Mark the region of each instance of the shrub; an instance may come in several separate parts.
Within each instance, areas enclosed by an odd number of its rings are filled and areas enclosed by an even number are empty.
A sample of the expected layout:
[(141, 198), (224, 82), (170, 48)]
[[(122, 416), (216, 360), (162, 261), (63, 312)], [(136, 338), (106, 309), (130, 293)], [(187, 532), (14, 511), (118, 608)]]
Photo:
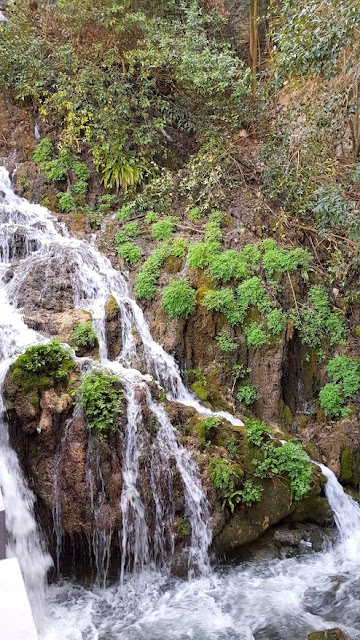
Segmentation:
[(212, 279), (219, 280), (226, 282), (232, 279), (239, 279), (246, 278), (249, 274), (249, 270), (247, 262), (244, 259), (241, 254), (233, 250), (228, 250), (216, 255), (211, 258), (207, 272)]
[(131, 265), (136, 263), (141, 260), (142, 254), (140, 248), (134, 244), (130, 242), (126, 242), (120, 246), (118, 250), (118, 254)]
[(160, 240), (164, 240), (168, 238), (172, 235), (174, 226), (174, 217), (169, 217), (159, 221), (153, 224), (151, 234), (153, 238)]
[(245, 328), (245, 333), (247, 345), (249, 348), (252, 347), (256, 349), (260, 349), (267, 341), (267, 336), (263, 329), (261, 324), (257, 322), (253, 322)]
[(116, 428), (117, 422), (122, 412), (123, 391), (120, 386), (119, 380), (116, 376), (108, 374), (101, 369), (94, 369), (83, 376), (81, 384), (78, 390), (78, 403), (83, 409), (87, 420), (88, 428), (94, 431), (101, 438), (105, 432)]
[(229, 324), (231, 325), (239, 323), (241, 319), (241, 315), (238, 309), (233, 290), (230, 287), (218, 290), (209, 290), (205, 292), (203, 304), (209, 310), (221, 311), (225, 316)]
[(79, 347), (85, 347), (94, 348), (97, 343), (97, 335), (92, 326), (92, 322), (90, 321), (81, 324), (77, 324), (74, 329), (72, 336), (75, 341)]
[(186, 318), (195, 310), (195, 301), (196, 293), (186, 279), (175, 279), (170, 282), (170, 284), (164, 288), (163, 295), (163, 307), (171, 318)]
[(311, 482), (313, 466), (302, 445), (291, 441), (287, 441), (280, 446), (274, 446), (274, 444), (269, 442), (265, 443), (262, 447), (264, 458), (263, 462), (256, 459), (252, 460), (256, 468), (256, 476), (263, 478), (286, 474), (290, 480), (290, 484), (295, 500), (298, 500), (306, 496), (311, 491)]
[(216, 488), (228, 490), (233, 489), (235, 482), (239, 475), (239, 471), (238, 467), (227, 460), (223, 458), (214, 457), (210, 461), (208, 466), (210, 478)]
[(253, 266), (258, 264), (261, 258), (261, 253), (259, 249), (256, 245), (249, 244), (244, 247), (241, 252), (242, 259), (243, 258), (249, 265), (253, 265)]
[(225, 352), (230, 352), (234, 351), (238, 348), (238, 344), (234, 341), (229, 333), (229, 332), (224, 329), (219, 332), (219, 333), (215, 338), (218, 345), (221, 350)]
[(13, 378), (25, 391), (38, 390), (49, 388), (67, 379), (69, 373), (75, 366), (70, 350), (65, 347), (55, 340), (45, 344), (37, 345), (27, 348), (25, 352), (16, 360), (12, 375)]
[(120, 244), (128, 242), (130, 238), (135, 237), (139, 234), (139, 227), (137, 221), (133, 221), (126, 224), (123, 229), (117, 232), (115, 236), (115, 243)]
[(250, 418), (245, 421), (245, 426), (247, 430), (247, 435), (249, 442), (257, 446), (261, 446), (264, 440), (264, 437), (271, 434), (271, 430), (266, 423), (261, 421), (257, 419), (250, 419)]
[(251, 405), (257, 400), (258, 400), (260, 396), (257, 389), (256, 385), (251, 383), (247, 383), (240, 386), (237, 392), (237, 398), (239, 402), (243, 403), (247, 406)]
[(188, 241), (184, 238), (179, 237), (175, 238), (170, 246), (170, 255), (181, 258), (184, 258), (186, 254), (188, 247)]

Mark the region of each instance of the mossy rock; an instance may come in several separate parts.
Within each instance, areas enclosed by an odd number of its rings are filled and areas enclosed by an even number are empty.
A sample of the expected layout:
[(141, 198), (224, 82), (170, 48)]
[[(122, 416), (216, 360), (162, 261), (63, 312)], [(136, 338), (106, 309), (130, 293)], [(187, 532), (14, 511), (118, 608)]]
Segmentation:
[(289, 406), (282, 401), (280, 401), (279, 413), (281, 422), (287, 426), (291, 425), (293, 421), (293, 418), (291, 410)]
[(349, 638), (341, 629), (337, 628), (332, 628), (334, 629), (330, 629), (322, 631), (316, 631), (311, 633), (307, 635), (307, 640), (349, 640)]
[(171, 274), (175, 274), (179, 272), (182, 264), (182, 259), (177, 256), (168, 256), (165, 260), (164, 265), (164, 269), (165, 273)]
[(354, 335), (358, 338), (360, 338), (360, 325), (356, 325), (354, 329)]
[(341, 468), (339, 478), (340, 483), (348, 483), (357, 486), (359, 479), (359, 456), (357, 452), (351, 450), (348, 446), (344, 446), (341, 452), (340, 460)]
[(197, 395), (199, 399), (205, 402), (208, 400), (208, 392), (206, 387), (202, 382), (198, 381), (197, 381), (192, 384), (191, 385), (191, 390)]

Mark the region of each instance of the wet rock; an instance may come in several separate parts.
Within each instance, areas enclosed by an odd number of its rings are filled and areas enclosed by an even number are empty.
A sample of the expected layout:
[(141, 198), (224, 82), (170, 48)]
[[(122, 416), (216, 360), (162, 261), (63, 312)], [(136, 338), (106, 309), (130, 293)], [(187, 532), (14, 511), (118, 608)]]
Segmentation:
[(342, 631), (342, 630), (338, 628), (329, 629), (324, 631), (316, 631), (311, 633), (307, 635), (307, 640), (349, 640), (349, 636)]
[(61, 312), (73, 308), (73, 285), (72, 281), (73, 267), (70, 261), (67, 263), (65, 255), (63, 260), (59, 260), (59, 256), (50, 256), (45, 260), (33, 261), (25, 277), (17, 280), (15, 276), (12, 283), (13, 293), (19, 307), (23, 308), (27, 314), (31, 315), (31, 312), (42, 310), (56, 312)]
[(113, 296), (110, 296), (105, 308), (105, 332), (108, 354), (109, 359), (112, 360), (116, 359), (120, 355), (122, 348), (122, 338), (121, 315), (120, 309), (118, 304)]

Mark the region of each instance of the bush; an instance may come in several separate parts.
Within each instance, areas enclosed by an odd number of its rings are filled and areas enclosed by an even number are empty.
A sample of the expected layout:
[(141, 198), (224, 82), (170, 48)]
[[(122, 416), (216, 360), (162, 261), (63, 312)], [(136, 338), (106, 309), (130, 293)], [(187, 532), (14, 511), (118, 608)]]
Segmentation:
[(118, 250), (118, 254), (131, 265), (136, 263), (141, 260), (142, 254), (140, 248), (134, 244), (130, 242), (126, 242), (120, 246)]
[(287, 250), (276, 247), (266, 249), (262, 260), (265, 271), (270, 278), (274, 275), (282, 275), (286, 273), (291, 273), (299, 269), (306, 270), (311, 260), (311, 254), (306, 250), (299, 248)]
[(72, 336), (75, 341), (79, 347), (85, 347), (94, 348), (97, 343), (97, 335), (92, 326), (92, 322), (90, 321), (81, 324), (77, 324), (74, 329)]
[(246, 280), (237, 287), (237, 295), (239, 310), (240, 311), (242, 320), (245, 318), (246, 313), (250, 306), (253, 306), (259, 309), (262, 313), (271, 310), (271, 302), (259, 277), (255, 276)]
[(227, 331), (223, 329), (219, 333), (215, 338), (218, 345), (221, 350), (225, 352), (230, 352), (234, 351), (238, 348), (238, 344), (234, 341), (228, 331)]
[(26, 391), (46, 389), (66, 380), (69, 373), (75, 366), (70, 350), (65, 347), (55, 340), (45, 344), (37, 345), (27, 348), (25, 352), (16, 360), (12, 375), (13, 379)]
[(313, 466), (302, 445), (291, 441), (287, 441), (280, 446), (275, 446), (270, 441), (263, 444), (262, 449), (264, 456), (263, 462), (254, 458), (253, 463), (256, 468), (256, 476), (263, 478), (286, 474), (290, 480), (290, 485), (295, 501), (305, 497), (311, 491), (311, 481), (313, 470)]
[(340, 385), (336, 383), (327, 383), (320, 391), (319, 396), (320, 400), (320, 404), (324, 411), (326, 415), (336, 417), (347, 417), (349, 408), (345, 406), (345, 399), (344, 394)]
[(78, 403), (83, 409), (87, 420), (88, 428), (96, 433), (100, 438), (108, 431), (116, 428), (118, 419), (122, 412), (123, 391), (120, 386), (119, 379), (115, 376), (107, 373), (100, 369), (94, 369), (83, 376), (81, 384), (78, 390)]
[(267, 341), (267, 336), (263, 329), (261, 324), (257, 322), (253, 322), (245, 328), (245, 333), (247, 345), (249, 348), (252, 347), (256, 349), (260, 349)]
[(45, 162), (50, 161), (53, 155), (54, 148), (52, 141), (48, 138), (43, 138), (39, 143), (33, 153), (33, 158), (34, 162), (40, 165)]
[(170, 282), (170, 284), (164, 288), (162, 302), (165, 310), (171, 318), (186, 318), (195, 310), (195, 301), (196, 293), (186, 279), (175, 279)]
[(239, 323), (241, 319), (241, 315), (238, 309), (238, 306), (235, 299), (234, 292), (230, 287), (218, 290), (209, 290), (205, 292), (203, 304), (207, 308), (205, 309), (223, 312), (229, 324), (231, 325)]
[(259, 395), (257, 387), (252, 383), (248, 383), (240, 386), (237, 392), (237, 398), (240, 403), (244, 403), (247, 407), (248, 406), (252, 405), (255, 401), (259, 399), (260, 395)]

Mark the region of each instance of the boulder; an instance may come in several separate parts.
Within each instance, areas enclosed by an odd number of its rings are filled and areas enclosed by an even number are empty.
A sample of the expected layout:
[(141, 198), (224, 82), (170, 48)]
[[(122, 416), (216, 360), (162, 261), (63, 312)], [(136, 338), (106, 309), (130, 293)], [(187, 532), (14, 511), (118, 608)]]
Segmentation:
[(341, 629), (337, 628), (332, 628), (334, 629), (330, 629), (322, 631), (316, 631), (311, 633), (307, 635), (307, 640), (349, 640), (349, 638)]

